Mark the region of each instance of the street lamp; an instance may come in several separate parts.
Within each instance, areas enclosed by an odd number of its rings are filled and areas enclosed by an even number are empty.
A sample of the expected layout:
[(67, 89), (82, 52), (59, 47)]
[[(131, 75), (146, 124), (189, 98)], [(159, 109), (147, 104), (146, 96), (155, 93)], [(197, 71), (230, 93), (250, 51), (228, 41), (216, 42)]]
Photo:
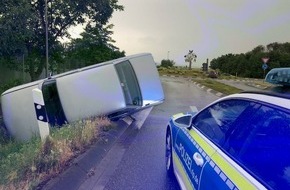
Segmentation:
[(48, 55), (48, 25), (47, 10), (47, 0), (45, 0), (45, 25), (46, 41), (46, 77), (48, 77), (48, 66), (49, 62)]

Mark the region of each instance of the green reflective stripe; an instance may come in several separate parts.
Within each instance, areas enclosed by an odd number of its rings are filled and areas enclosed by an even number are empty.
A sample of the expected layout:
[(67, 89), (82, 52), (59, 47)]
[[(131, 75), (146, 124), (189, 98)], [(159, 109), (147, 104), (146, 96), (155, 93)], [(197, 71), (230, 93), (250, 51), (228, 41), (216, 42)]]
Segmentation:
[(211, 158), (213, 161), (222, 171), (234, 184), (234, 185), (240, 189), (244, 189), (251, 190), (258, 189), (238, 171), (223, 158), (222, 157), (222, 156), (216, 153)]
[[(207, 142), (201, 137), (200, 136), (196, 131), (192, 129), (192, 130), (189, 131), (189, 135), (190, 135), (193, 141), (194, 146), (200, 150), (200, 149), (201, 148), (202, 150), (203, 151), (209, 156), (213, 155), (215, 153), (215, 149), (211, 147), (209, 143)], [(196, 145), (195, 142), (198, 144), (196, 147)], [(200, 148), (198, 148), (197, 146), (199, 146)], [(199, 152), (201, 153), (203, 152), (201, 152)]]
[(199, 146), (200, 146), (203, 151), (205, 151), (208, 156), (210, 156), (211, 160), (210, 162), (213, 163), (219, 167), (226, 176), (233, 184), (235, 186), (239, 188), (240, 189), (245, 189), (249, 190), (256, 189), (258, 188), (256, 187), (239, 172), (223, 158), (217, 153), (216, 152), (214, 148), (207, 142), (194, 130), (190, 130), (190, 135), (198, 145)]
[[(190, 134), (188, 136), (192, 142), (194, 146), (198, 149), (200, 153), (204, 156), (205, 154), (210, 157), (209, 161), (211, 166), (213, 167), (213, 169), (217, 170), (218, 174), (220, 175), (222, 171), (225, 176), (228, 180), (224, 181), (228, 184), (229, 188), (231, 186), (234, 188), (252, 190), (257, 189), (257, 187), (252, 183), (243, 175), (238, 171), (230, 164), (219, 154), (216, 151), (210, 144), (193, 129), (187, 132)], [(219, 169), (216, 168), (218, 167)]]
[(172, 116), (172, 117), (174, 120), (180, 117), (186, 115), (183, 113), (178, 113)]
[(173, 157), (174, 167), (177, 167), (177, 171), (179, 171), (180, 177), (181, 177), (183, 182), (186, 187), (186, 189), (191, 190), (195, 189), (194, 188), (191, 182), (190, 181), (189, 177), (186, 172), (180, 160), (175, 151), (173, 151)]

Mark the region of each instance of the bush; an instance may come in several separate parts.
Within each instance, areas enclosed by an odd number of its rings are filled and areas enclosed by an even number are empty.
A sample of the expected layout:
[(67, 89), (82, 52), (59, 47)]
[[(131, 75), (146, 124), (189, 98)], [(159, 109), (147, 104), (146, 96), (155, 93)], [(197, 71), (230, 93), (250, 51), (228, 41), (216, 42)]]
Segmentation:
[(14, 79), (16, 80), (11, 80), (11, 81), (5, 84), (1, 85), (0, 86), (0, 95), (5, 91), (11, 88), (22, 84), (22, 82), (18, 79)]
[(11, 136), (9, 134), (7, 130), (4, 126), (1, 116), (0, 117), (0, 144), (4, 144), (10, 141), (11, 140)]
[(161, 67), (167, 67), (165, 68), (172, 67), (176, 64), (175, 63), (173, 60), (168, 60), (170, 59), (166, 60), (162, 60), (161, 63)]
[(23, 143), (15, 141), (12, 139), (4, 144), (0, 144), (0, 189), (35, 189), (38, 185), (63, 171), (69, 164), (72, 159), (77, 156), (88, 148), (88, 146), (98, 140), (102, 131), (105, 131), (112, 127), (110, 121), (106, 118), (96, 118), (92, 119), (81, 121), (66, 125), (60, 128), (52, 128), (50, 136), (43, 142), (38, 138), (34, 138), (28, 142)]

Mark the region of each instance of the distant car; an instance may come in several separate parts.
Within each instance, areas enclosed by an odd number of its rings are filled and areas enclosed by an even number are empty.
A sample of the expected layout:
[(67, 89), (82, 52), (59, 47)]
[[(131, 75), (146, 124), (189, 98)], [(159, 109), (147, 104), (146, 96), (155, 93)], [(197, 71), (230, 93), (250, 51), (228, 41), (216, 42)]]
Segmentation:
[[(177, 114), (171, 117), (167, 127), (166, 136), (166, 166), (168, 174), (176, 177), (181, 189), (230, 189), (234, 190), (239, 189), (290, 189), (290, 98), (289, 87), (284, 86), (274, 92), (245, 92), (224, 97), (212, 103), (197, 113), (193, 113)], [(283, 69), (270, 71), (265, 80), (277, 84), (289, 85), (290, 69)]]
[(218, 78), (218, 76), (217, 72), (213, 71), (210, 71), (208, 75), (209, 78)]

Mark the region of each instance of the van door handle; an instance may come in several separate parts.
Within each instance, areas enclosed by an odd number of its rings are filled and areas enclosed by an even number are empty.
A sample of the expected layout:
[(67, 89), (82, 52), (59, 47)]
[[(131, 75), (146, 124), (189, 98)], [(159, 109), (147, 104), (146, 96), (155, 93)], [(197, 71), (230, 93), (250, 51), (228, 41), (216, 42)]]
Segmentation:
[(203, 157), (202, 159), (201, 153), (200, 155), (197, 151), (195, 154), (194, 152), (193, 158), (195, 162), (198, 166), (203, 166), (204, 162)]

